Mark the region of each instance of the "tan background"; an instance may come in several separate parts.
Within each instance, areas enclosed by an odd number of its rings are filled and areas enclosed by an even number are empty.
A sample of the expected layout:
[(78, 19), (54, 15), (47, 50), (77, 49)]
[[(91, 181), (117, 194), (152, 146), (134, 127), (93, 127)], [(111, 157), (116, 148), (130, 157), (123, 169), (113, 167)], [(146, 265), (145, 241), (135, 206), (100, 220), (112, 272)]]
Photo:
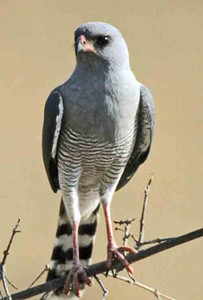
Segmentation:
[[(41, 158), (41, 133), (44, 103), (51, 90), (65, 80), (71, 73), (74, 67), (73, 31), (81, 23), (94, 20), (108, 22), (119, 28), (123, 34), (129, 47), (132, 68), (137, 78), (151, 89), (156, 103), (156, 131), (152, 151), (149, 159), (126, 188), (116, 194), (112, 207), (114, 219), (136, 217), (137, 222), (133, 229), (137, 233), (143, 194), (143, 187), (152, 171), (155, 175), (148, 208), (146, 231), (146, 238), (154, 238), (160, 236), (174, 236), (202, 227), (203, 197), (203, 157), (203, 40), (203, 0), (185, 1), (165, 0), (145, 1), (125, 1), (111, 0), (95, 1), (51, 0), (47, 1), (35, 0), (0, 0), (0, 128), (1, 147), (0, 164), (0, 254), (5, 248), (13, 225), (19, 216), (22, 220), (22, 233), (17, 236), (7, 263), (7, 276), (21, 289), (27, 287), (48, 261), (50, 257), (55, 234), (60, 196), (52, 193), (47, 180)], [(146, 259), (134, 265), (135, 278), (179, 300), (203, 300), (203, 258), (203, 243), (201, 239)], [(139, 288), (110, 279), (104, 283), (110, 292), (109, 299), (140, 299), (145, 300), (154, 299), (153, 295)], [(104, 260), (106, 253), (106, 241), (104, 224), (102, 215), (94, 255), (94, 261)], [(84, 299), (102, 299), (101, 291), (97, 285), (88, 290)], [(121, 235), (117, 233), (117, 240), (121, 242)]]

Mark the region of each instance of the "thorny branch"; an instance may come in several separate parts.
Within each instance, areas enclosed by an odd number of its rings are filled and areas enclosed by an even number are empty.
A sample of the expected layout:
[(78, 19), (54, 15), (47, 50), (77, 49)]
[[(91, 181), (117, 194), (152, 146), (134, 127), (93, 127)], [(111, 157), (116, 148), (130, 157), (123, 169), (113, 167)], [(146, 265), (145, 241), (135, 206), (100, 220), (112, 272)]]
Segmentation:
[[(129, 238), (131, 238), (136, 242), (136, 246), (139, 251), (136, 255), (131, 253), (126, 256), (126, 258), (130, 264), (156, 254), (160, 252), (193, 240), (199, 238), (203, 236), (203, 228), (188, 233), (177, 237), (163, 239), (159, 238), (148, 241), (144, 241), (144, 220), (146, 213), (146, 209), (150, 187), (152, 180), (152, 176), (145, 188), (145, 194), (144, 201), (140, 223), (140, 230), (138, 239), (131, 233), (129, 231), (130, 226), (134, 219), (129, 219), (125, 221), (114, 222), (118, 225), (124, 225), (124, 230), (119, 228), (116, 229), (124, 232), (123, 244), (126, 244)], [(22, 299), (26, 299), (46, 292), (47, 293), (58, 288), (62, 288), (66, 280), (66, 276), (63, 277), (53, 280), (11, 295), (13, 300)], [(176, 300), (161, 293), (157, 290), (147, 286), (137, 281), (132, 278), (127, 278), (119, 276), (118, 272), (124, 269), (123, 265), (119, 261), (115, 260), (113, 264), (113, 275), (109, 275), (125, 282), (139, 286), (149, 291), (155, 295), (158, 300), (162, 299), (160, 297), (170, 300)], [(105, 274), (109, 273), (109, 269), (107, 268), (106, 261), (104, 261), (85, 267), (88, 277), (94, 276), (101, 287), (103, 291), (103, 299), (105, 299), (107, 294), (106, 290), (100, 280), (97, 276), (99, 274)], [(4, 264), (8, 254), (13, 238), (12, 236), (9, 244), (4, 254), (6, 257), (4, 257)], [(6, 297), (3, 297), (0, 290), (0, 296), (1, 300), (10, 300), (9, 294), (6, 294)], [(145, 245), (150, 245), (153, 244), (158, 244), (154, 246), (151, 246), (146, 249), (141, 250), (140, 248)], [(44, 270), (37, 279), (46, 271)]]
[[(202, 228), (174, 238), (173, 238), (154, 246), (144, 250), (140, 250), (137, 254), (127, 254), (126, 258), (130, 264), (141, 260), (158, 253), (171, 248), (193, 240), (198, 238), (203, 237), (203, 228)], [(61, 287), (65, 284), (66, 276), (56, 279), (34, 287), (17, 293), (11, 295), (13, 300), (26, 299), (37, 295), (46, 292), (48, 292)], [(86, 267), (86, 271), (88, 276), (94, 276), (109, 271), (106, 265), (106, 261), (101, 261), (103, 262), (96, 263)], [(123, 270), (123, 265), (117, 261), (113, 264), (113, 268), (117, 270), (117, 272)], [(4, 297), (3, 300), (8, 300), (8, 297)]]

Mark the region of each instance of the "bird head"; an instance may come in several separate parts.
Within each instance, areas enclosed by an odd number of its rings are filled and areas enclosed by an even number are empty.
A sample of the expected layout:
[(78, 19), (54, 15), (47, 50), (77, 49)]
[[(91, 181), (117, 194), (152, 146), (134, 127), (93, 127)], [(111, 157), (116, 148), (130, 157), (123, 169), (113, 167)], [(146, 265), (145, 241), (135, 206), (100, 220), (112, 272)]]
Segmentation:
[(80, 25), (75, 32), (75, 52), (78, 65), (79, 64), (93, 65), (104, 64), (110, 66), (116, 66), (129, 67), (129, 62), (128, 51), (127, 46), (119, 30), (112, 26), (112, 25), (100, 22), (91, 22)]

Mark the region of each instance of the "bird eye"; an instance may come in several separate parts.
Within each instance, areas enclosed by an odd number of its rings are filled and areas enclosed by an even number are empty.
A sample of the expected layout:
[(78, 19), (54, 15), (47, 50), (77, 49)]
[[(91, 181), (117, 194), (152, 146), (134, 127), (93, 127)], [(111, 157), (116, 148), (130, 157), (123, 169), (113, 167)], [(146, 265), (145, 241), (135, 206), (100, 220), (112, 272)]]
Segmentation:
[(98, 46), (102, 47), (106, 46), (109, 42), (110, 41), (110, 37), (108, 36), (99, 36), (96, 38), (96, 42)]

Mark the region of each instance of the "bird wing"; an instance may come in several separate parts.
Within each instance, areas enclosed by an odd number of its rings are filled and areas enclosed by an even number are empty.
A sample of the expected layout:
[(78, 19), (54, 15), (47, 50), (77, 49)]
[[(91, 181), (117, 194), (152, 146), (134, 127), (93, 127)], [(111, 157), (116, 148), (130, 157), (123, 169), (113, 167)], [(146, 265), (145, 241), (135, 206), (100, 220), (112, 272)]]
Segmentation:
[(153, 99), (151, 94), (149, 90), (143, 85), (141, 85), (140, 92), (140, 99), (138, 111), (136, 117), (137, 118), (136, 122), (137, 130), (135, 142), (133, 149), (123, 173), (117, 186), (116, 190), (118, 190), (124, 186), (131, 179), (138, 168), (147, 158), (151, 147), (152, 139), (154, 131), (154, 108)]
[(43, 158), (45, 167), (50, 184), (55, 193), (59, 188), (58, 174), (58, 170), (56, 162), (57, 146), (61, 128), (64, 108), (63, 101), (61, 94), (55, 89), (50, 95), (47, 100), (45, 105), (44, 116), (43, 132), (42, 137), (42, 142)]

